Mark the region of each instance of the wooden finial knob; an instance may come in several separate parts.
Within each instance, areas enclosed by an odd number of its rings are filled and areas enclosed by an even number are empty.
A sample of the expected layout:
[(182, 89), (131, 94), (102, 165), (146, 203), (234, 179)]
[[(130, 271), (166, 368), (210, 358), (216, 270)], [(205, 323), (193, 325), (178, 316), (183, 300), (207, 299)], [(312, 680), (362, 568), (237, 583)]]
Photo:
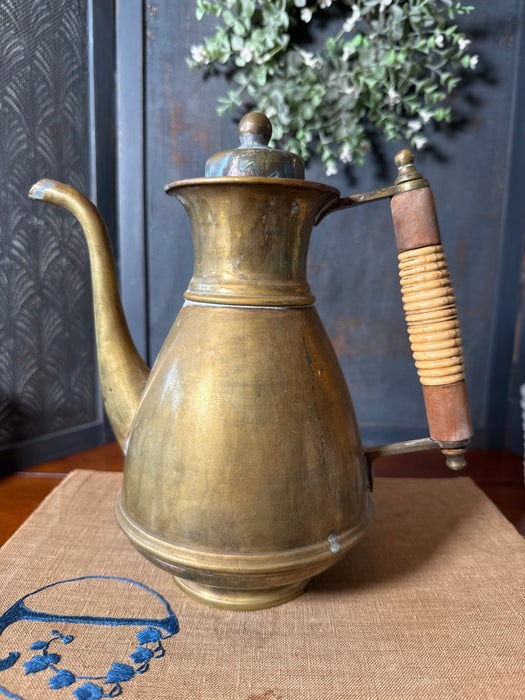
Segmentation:
[(254, 144), (258, 145), (267, 146), (272, 134), (272, 126), (270, 120), (262, 113), (253, 112), (245, 115), (241, 120), (239, 124), (239, 135), (242, 146)]

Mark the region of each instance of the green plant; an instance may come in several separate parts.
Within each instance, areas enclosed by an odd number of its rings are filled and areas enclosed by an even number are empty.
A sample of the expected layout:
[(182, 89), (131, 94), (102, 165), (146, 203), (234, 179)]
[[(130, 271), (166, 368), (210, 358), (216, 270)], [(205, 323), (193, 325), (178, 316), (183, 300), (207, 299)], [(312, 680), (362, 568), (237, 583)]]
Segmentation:
[[(450, 119), (450, 107), (443, 102), (460, 81), (459, 69), (475, 68), (479, 57), (465, 52), (471, 41), (453, 23), (455, 16), (471, 12), (474, 7), (446, 0), (196, 0), (196, 16), (214, 15), (219, 21), (215, 34), (192, 48), (188, 63), (191, 68), (225, 69), (237, 85), (218, 100), (217, 112), (222, 114), (237, 107), (257, 109), (272, 118), (274, 139), (306, 160), (314, 149), (319, 152), (328, 175), (337, 173), (338, 162), (361, 164), (370, 148), (370, 128), (378, 129), (386, 140), (405, 140), (418, 149), (426, 146), (425, 125)], [(305, 37), (316, 34), (316, 21), (330, 19), (329, 28), (337, 24), (338, 32), (324, 40), (319, 48), (313, 48)]]

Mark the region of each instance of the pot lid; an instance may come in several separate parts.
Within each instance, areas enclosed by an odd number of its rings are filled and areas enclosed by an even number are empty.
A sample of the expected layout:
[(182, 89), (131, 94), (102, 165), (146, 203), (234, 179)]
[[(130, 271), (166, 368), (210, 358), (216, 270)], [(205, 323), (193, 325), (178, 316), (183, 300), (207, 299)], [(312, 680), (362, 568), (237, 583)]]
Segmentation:
[(252, 112), (244, 116), (239, 123), (239, 130), (240, 146), (234, 149), (220, 152), (212, 156), (206, 161), (205, 177), (239, 176), (266, 177), (304, 179), (304, 164), (301, 158), (293, 153), (270, 148), (268, 145), (272, 132), (271, 122), (264, 114)]

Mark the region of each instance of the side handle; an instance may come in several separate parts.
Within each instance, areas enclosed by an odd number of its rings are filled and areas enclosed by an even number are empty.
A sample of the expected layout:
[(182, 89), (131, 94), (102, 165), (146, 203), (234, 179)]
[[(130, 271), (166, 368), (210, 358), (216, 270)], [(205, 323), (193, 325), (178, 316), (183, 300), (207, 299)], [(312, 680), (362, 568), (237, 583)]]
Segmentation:
[(396, 193), (391, 199), (391, 209), (397, 245), (403, 305), (412, 352), (422, 387), (431, 439), (441, 443), (444, 454), (448, 457), (462, 453), (473, 432), (466, 388), (461, 333), (454, 293), (440, 235), (433, 195), (427, 181), (415, 170), (413, 153), (406, 149), (399, 152), (395, 159), (399, 174), (396, 183)]

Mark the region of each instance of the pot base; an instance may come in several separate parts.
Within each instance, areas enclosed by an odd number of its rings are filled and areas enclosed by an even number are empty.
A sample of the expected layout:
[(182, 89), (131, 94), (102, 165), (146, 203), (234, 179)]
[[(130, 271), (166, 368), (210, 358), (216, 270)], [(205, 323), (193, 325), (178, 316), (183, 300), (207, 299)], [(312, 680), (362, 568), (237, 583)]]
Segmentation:
[(255, 610), (273, 607), (289, 602), (302, 594), (309, 579), (277, 587), (256, 590), (219, 588), (210, 586), (174, 576), (175, 583), (190, 597), (198, 602), (212, 607), (231, 610)]

